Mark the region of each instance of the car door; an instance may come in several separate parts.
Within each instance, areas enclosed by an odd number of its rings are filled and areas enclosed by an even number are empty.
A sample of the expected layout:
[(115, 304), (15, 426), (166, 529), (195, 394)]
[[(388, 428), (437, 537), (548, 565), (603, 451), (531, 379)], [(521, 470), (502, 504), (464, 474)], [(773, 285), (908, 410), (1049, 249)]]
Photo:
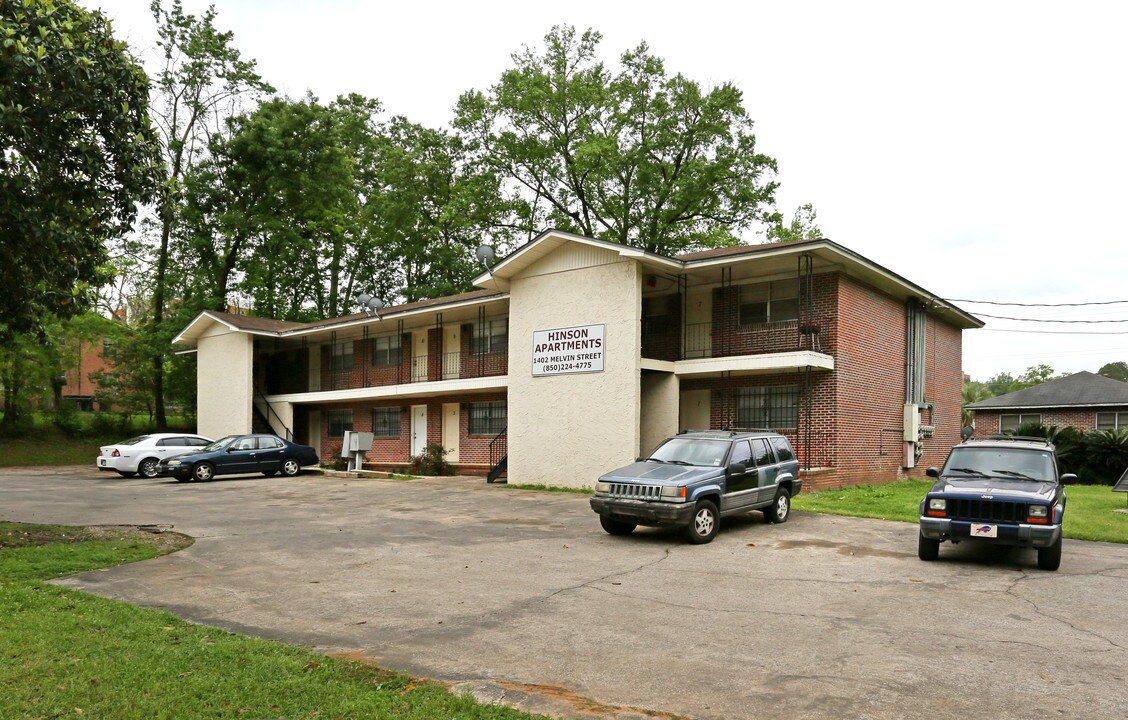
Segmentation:
[(187, 451), (184, 445), (187, 440), (183, 437), (167, 437), (158, 440), (153, 451), (158, 460), (164, 460), (171, 457), (174, 457)]
[(757, 468), (757, 501), (762, 504), (771, 502), (775, 497), (778, 480), (779, 467), (769, 442), (761, 437), (751, 440), (753, 459)]
[(752, 458), (748, 441), (742, 439), (733, 443), (728, 462), (730, 467), (735, 463), (743, 464), (746, 469), (741, 473), (730, 473), (726, 479), (726, 490), (722, 503), (722, 510), (736, 510), (753, 505), (756, 499), (757, 487), (756, 479), (757, 473)]
[(216, 459), (215, 465), (217, 474), (233, 474), (254, 472), (258, 471), (257, 446), (257, 438), (253, 436), (245, 436), (237, 439), (228, 447), (226, 452), (221, 457)]
[(282, 461), (285, 457), (286, 451), (285, 445), (282, 440), (276, 437), (266, 436), (259, 436), (258, 461), (258, 470), (262, 472), (275, 472), (280, 470)]

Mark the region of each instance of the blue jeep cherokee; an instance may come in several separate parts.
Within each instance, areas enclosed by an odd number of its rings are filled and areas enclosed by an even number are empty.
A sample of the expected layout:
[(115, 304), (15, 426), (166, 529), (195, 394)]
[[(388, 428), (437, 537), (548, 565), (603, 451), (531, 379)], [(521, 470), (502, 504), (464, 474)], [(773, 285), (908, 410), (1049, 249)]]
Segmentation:
[(1054, 445), (1045, 439), (993, 436), (984, 439), (972, 438), (952, 449), (942, 469), (928, 468), (925, 474), (937, 480), (920, 504), (919, 559), (929, 561), (937, 559), (941, 542), (947, 540), (955, 544), (964, 540), (1036, 548), (1039, 568), (1057, 571), (1061, 561), (1062, 523), (1066, 502), (1064, 483), (1077, 479), (1072, 473), (1060, 475)]
[(752, 431), (689, 431), (664, 440), (648, 457), (600, 476), (589, 504), (599, 516), (603, 529), (613, 535), (630, 534), (638, 525), (682, 527), (689, 543), (700, 544), (710, 542), (718, 531), (721, 517), (762, 509), (768, 522), (783, 523), (790, 515), (790, 497), (800, 492), (802, 482), (792, 446), (784, 436), (772, 432)]

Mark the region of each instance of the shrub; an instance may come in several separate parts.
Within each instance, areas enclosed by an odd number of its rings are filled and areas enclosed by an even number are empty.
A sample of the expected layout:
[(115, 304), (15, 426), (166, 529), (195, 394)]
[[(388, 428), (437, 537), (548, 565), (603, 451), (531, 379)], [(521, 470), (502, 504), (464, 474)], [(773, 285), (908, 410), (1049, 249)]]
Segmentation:
[(1093, 431), (1085, 435), (1083, 449), (1084, 461), (1079, 475), (1082, 482), (1089, 484), (1114, 484), (1128, 467), (1128, 429)]
[(343, 444), (339, 441), (330, 445), (329, 453), (326, 456), (322, 465), (330, 469), (337, 470), (346, 470), (348, 467), (348, 459), (342, 453)]
[(453, 467), (444, 459), (448, 452), (440, 443), (428, 443), (423, 453), (411, 458), (411, 464), (406, 470), (407, 474), (433, 476), (446, 476), (454, 474)]

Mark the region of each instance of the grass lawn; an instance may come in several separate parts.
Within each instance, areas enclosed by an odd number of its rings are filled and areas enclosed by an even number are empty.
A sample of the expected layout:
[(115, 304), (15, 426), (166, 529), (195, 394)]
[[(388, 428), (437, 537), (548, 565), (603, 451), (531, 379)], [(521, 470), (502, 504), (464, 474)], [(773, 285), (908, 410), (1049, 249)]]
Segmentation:
[(68, 437), (57, 431), (44, 431), (25, 438), (0, 438), (0, 467), (10, 467), (40, 465), (71, 465), (80, 464), (94, 466), (100, 446), (127, 439), (123, 437), (107, 438), (89, 438), (77, 439)]
[[(793, 508), (821, 513), (902, 521), (915, 523), (919, 521), (919, 503), (932, 485), (932, 480), (906, 480), (883, 485), (850, 487), (840, 490), (826, 490), (812, 493), (802, 492), (793, 499)], [(1114, 511), (1126, 507), (1125, 494), (1112, 492), (1110, 486), (1070, 485), (1067, 489), (1067, 502), (1063, 532), (1065, 537), (1074, 539), (1128, 543), (1128, 514)]]
[(0, 693), (3, 717), (25, 718), (81, 717), (148, 720), (167, 718), (354, 718), (358, 719), (407, 718), (534, 718), (504, 707), (479, 704), (471, 698), (453, 695), (440, 685), (381, 670), (373, 666), (328, 657), (303, 649), (186, 623), (175, 616), (42, 583), (45, 579), (147, 558), (175, 549), (180, 535), (154, 535), (118, 528), (103, 530), (0, 522)]

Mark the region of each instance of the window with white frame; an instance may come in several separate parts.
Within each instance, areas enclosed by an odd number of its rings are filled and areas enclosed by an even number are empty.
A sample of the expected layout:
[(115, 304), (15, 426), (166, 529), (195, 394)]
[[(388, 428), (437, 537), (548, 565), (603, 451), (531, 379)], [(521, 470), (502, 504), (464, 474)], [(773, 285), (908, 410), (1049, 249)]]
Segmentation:
[(376, 337), (373, 341), (373, 349), (372, 364), (375, 366), (398, 366), (401, 361), (401, 356), (402, 336), (398, 334)]
[(799, 279), (790, 279), (740, 286), (739, 313), (739, 324), (744, 325), (771, 323), (798, 320), (799, 310)]
[(351, 370), (353, 367), (353, 341), (345, 341), (331, 346), (331, 370), (338, 371)]
[(469, 407), (468, 433), (478, 435), (496, 435), (506, 429), (506, 403), (501, 401), (471, 403)]
[(1013, 433), (1019, 428), (1026, 425), (1041, 425), (1041, 417), (1040, 413), (1022, 413), (1018, 414), (1008, 414), (1000, 415), (999, 424), (1000, 433)]
[(329, 438), (342, 438), (345, 431), (351, 431), (353, 428), (353, 414), (352, 410), (331, 410), (326, 413), (327, 427), (327, 433)]
[(472, 354), (478, 355), (492, 353), (507, 352), (507, 320), (491, 320), (473, 325), (471, 350)]
[(372, 429), (375, 437), (390, 438), (398, 438), (401, 434), (401, 407), (392, 407), (374, 408), (372, 412)]
[(1098, 430), (1119, 430), (1124, 428), (1128, 428), (1128, 411), (1123, 411), (1119, 412), (1097, 412), (1095, 427)]
[(798, 424), (799, 393), (797, 385), (772, 386), (743, 388), (736, 390), (736, 421), (738, 426), (746, 428), (779, 429), (797, 428)]

